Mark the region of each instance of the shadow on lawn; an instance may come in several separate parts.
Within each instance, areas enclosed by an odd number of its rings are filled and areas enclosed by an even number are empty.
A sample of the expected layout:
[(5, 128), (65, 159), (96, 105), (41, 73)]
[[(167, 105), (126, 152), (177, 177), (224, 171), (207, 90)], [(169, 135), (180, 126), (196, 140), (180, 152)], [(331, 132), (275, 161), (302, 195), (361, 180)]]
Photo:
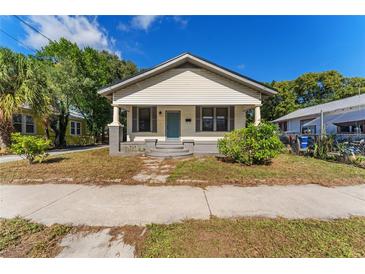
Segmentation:
[(54, 158), (50, 158), (43, 161), (42, 164), (46, 164), (57, 163), (61, 162), (65, 160), (67, 160), (70, 158), (60, 157), (56, 157)]

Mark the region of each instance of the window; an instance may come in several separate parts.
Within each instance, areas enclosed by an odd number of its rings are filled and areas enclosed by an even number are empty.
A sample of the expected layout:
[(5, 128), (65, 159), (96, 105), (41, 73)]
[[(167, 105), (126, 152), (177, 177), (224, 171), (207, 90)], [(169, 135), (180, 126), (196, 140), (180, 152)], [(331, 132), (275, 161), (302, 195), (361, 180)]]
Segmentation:
[(21, 133), (22, 131), (22, 115), (20, 114), (14, 114), (13, 117), (13, 126), (15, 130), (16, 131)]
[(336, 128), (338, 128), (337, 132), (340, 133), (354, 133), (359, 134), (363, 132), (364, 132), (364, 126), (362, 124), (358, 124), (354, 123), (355, 124), (340, 125)]
[(35, 132), (34, 121), (33, 122), (33, 117), (29, 115), (26, 115), (25, 120), (25, 133), (31, 134)]
[(70, 131), (71, 135), (81, 135), (81, 124), (80, 122), (72, 121), (71, 122)]
[(214, 131), (214, 108), (202, 108), (202, 131)]
[(150, 132), (151, 130), (151, 108), (138, 108), (138, 130), (141, 132)]
[(203, 107), (202, 110), (202, 131), (228, 131), (228, 123), (229, 119), (228, 114), (229, 112), (227, 107)]
[(216, 108), (216, 131), (228, 131), (228, 108)]

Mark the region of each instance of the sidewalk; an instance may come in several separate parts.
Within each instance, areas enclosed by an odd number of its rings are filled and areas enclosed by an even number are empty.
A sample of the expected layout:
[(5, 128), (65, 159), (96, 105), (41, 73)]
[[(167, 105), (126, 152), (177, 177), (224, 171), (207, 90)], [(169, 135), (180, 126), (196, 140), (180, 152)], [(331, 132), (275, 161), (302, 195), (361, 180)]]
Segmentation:
[(196, 219), (208, 219), (212, 215), (219, 217), (232, 217), (257, 216), (295, 218), (317, 218), (324, 219), (349, 217), (353, 215), (365, 216), (365, 185), (328, 188), (317, 185), (265, 186), (254, 187), (216, 186), (209, 187), (205, 190), (196, 187), (180, 186), (172, 186), (154, 187), (139, 185), (132, 186), (120, 185), (101, 187), (96, 186), (44, 184), (45, 185), (0, 185), (0, 217), (11, 218), (19, 215), (45, 224), (51, 224), (55, 223), (81, 225), (100, 226), (143, 225), (151, 223), (171, 223), (191, 218)]

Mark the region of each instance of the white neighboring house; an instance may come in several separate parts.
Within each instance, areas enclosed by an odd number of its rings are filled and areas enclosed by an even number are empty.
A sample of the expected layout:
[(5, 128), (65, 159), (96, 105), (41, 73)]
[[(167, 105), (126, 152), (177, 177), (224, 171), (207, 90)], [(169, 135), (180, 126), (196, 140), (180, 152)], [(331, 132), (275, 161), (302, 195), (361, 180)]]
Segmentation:
[(321, 134), (320, 130), (321, 118), (321, 110), (323, 113), (323, 117), (324, 133), (329, 134), (365, 134), (365, 94), (362, 94), (326, 103), (305, 108), (294, 111), (273, 121), (278, 124), (282, 131), (291, 133), (302, 134)]
[[(156, 156), (164, 154), (158, 148), (162, 149), (164, 144), (170, 153), (175, 149), (181, 148), (185, 153), (212, 152), (217, 152), (217, 140), (231, 130), (245, 127), (246, 121), (246, 110), (255, 109), (255, 124), (260, 123), (260, 108), (264, 97), (276, 94), (275, 90), (261, 83), (189, 53), (185, 53), (152, 68), (100, 90), (98, 93), (109, 98), (114, 109), (113, 122), (109, 125), (110, 145), (110, 154), (117, 154), (145, 150), (154, 151)], [(127, 125), (121, 125), (119, 121), (119, 111), (127, 111)], [(127, 142), (122, 142), (120, 126), (126, 126)]]

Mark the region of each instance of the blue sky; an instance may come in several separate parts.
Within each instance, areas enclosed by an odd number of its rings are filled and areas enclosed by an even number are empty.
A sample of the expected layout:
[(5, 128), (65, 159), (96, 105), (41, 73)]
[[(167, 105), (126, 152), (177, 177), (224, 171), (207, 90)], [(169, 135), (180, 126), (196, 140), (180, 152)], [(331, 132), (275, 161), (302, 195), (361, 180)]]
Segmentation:
[[(77, 43), (82, 47), (86, 45), (111, 51), (126, 59), (132, 60), (141, 68), (148, 68), (179, 54), (188, 51), (260, 81), (283, 80), (293, 79), (305, 72), (316, 72), (333, 69), (337, 70), (346, 76), (358, 76), (365, 77), (365, 16), (175, 16), (87, 16), (67, 17), (49, 16), (22, 16), (21, 17), (53, 40), (63, 36)], [(47, 42), (41, 35), (31, 30), (13, 16), (0, 16), (0, 28), (30, 48), (38, 49)], [(0, 32), (0, 45), (25, 53), (33, 53), (16, 42)]]

